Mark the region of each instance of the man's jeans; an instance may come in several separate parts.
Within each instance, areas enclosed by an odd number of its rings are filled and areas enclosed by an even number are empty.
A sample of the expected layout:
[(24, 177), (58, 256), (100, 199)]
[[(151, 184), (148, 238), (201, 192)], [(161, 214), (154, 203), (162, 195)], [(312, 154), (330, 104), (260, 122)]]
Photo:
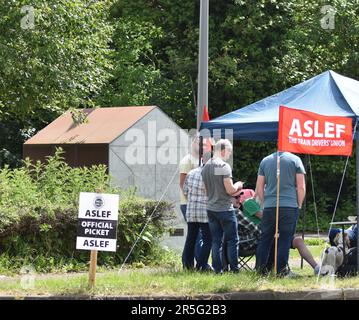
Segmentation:
[[(196, 262), (198, 263), (199, 258), (202, 245), (203, 244), (201, 230), (200, 230), (197, 237), (195, 247), (195, 253), (194, 251)], [(180, 205), (180, 209), (186, 222), (187, 222), (186, 216), (186, 212), (187, 206), (185, 203), (184, 205)], [(185, 254), (186, 247), (185, 246), (183, 254)], [(182, 262), (184, 266), (185, 264), (182, 258)]]
[(183, 265), (184, 269), (194, 269), (194, 254), (195, 250), (196, 240), (200, 231), (201, 231), (203, 243), (200, 251), (196, 266), (196, 270), (207, 270), (208, 260), (210, 253), (212, 243), (210, 230), (209, 228), (209, 224), (207, 223), (187, 222), (188, 229), (186, 241), (182, 257)]
[(209, 221), (209, 225), (212, 237), (212, 264), (214, 269), (216, 273), (222, 273), (223, 264), (222, 263), (221, 247), (223, 236), (223, 234), (227, 244), (227, 256), (229, 261), (230, 267), (232, 272), (238, 272), (238, 244), (239, 240), (238, 233), (238, 224), (235, 210), (230, 211), (226, 211), (218, 212), (207, 210), (208, 214)]
[[(276, 215), (276, 208), (265, 208), (263, 212), (263, 216), (261, 224), (261, 235), (256, 252), (256, 270), (262, 273), (266, 273), (270, 271), (273, 266), (274, 256), (275, 233)], [(294, 235), (299, 213), (298, 208), (280, 207), (279, 212), (278, 232), (279, 232), (278, 244), (277, 273), (284, 273), (287, 267), (292, 239)]]

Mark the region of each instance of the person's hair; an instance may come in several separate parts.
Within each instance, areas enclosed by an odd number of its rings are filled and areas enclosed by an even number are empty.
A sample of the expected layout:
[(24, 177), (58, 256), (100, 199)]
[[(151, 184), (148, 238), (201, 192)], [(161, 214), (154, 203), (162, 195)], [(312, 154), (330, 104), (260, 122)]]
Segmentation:
[(227, 139), (220, 139), (220, 140), (216, 142), (214, 146), (214, 150), (215, 154), (219, 154), (220, 152), (224, 150), (228, 150), (232, 151), (233, 149), (231, 142)]

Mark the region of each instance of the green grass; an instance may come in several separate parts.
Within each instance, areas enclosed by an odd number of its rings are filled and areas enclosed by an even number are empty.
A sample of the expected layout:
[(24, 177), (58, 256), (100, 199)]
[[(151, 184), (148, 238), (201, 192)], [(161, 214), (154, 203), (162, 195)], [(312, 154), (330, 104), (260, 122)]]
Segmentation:
[[(321, 254), (326, 245), (324, 243), (318, 246), (316, 245), (313, 246), (311, 245), (307, 245), (307, 246), (309, 250), (315, 258), (318, 262), (319, 261)], [(300, 256), (298, 251), (296, 250), (290, 250), (290, 259), (300, 259)]]
[[(138, 265), (123, 270), (102, 271), (97, 273), (96, 288), (91, 291), (87, 289), (88, 279), (87, 273), (60, 274), (48, 274), (36, 275), (33, 287), (26, 285), (28, 284), (20, 274), (0, 280), (0, 295), (24, 296), (29, 295), (49, 296), (54, 295), (94, 295), (105, 296), (122, 295), (151, 296), (171, 295), (192, 297), (196, 295), (242, 291), (253, 291), (270, 290), (286, 292), (301, 291), (316, 289), (353, 288), (359, 288), (359, 277), (343, 279), (335, 279), (335, 283), (329, 283), (327, 278), (316, 278), (313, 274), (312, 268), (304, 262), (304, 268), (300, 270), (300, 259), (298, 254), (295, 250), (291, 250), (290, 263), (293, 271), (299, 274), (301, 278), (291, 279), (283, 279), (270, 277), (260, 277), (254, 272), (246, 271), (239, 274), (232, 274), (216, 275), (182, 271), (180, 265), (180, 256), (172, 253), (166, 258), (171, 257), (172, 262), (163, 268), (155, 267), (142, 267)], [(309, 247), (317, 261), (325, 245)]]
[(22, 288), (20, 277), (0, 281), (0, 294), (17, 296), (36, 295), (104, 295), (108, 296), (115, 295), (158, 296), (164, 295), (187, 296), (215, 293), (223, 293), (239, 291), (248, 291), (271, 290), (288, 292), (309, 290), (314, 289), (359, 288), (359, 278), (337, 279), (333, 287), (322, 279), (318, 280), (305, 269), (301, 272), (302, 277), (297, 279), (279, 279), (271, 277), (260, 277), (252, 272), (243, 272), (239, 275), (229, 274), (220, 275), (167, 271), (154, 271), (144, 270), (127, 270), (120, 273), (114, 272), (98, 273), (96, 283), (96, 288), (91, 291), (87, 290), (88, 274), (46, 276), (36, 276), (33, 288)]

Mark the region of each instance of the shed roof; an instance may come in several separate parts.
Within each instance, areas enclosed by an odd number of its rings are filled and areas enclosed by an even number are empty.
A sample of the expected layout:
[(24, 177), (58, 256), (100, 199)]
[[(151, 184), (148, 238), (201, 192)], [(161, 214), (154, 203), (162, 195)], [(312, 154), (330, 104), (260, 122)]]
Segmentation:
[(84, 109), (87, 114), (88, 123), (79, 124), (79, 125), (74, 124), (70, 111), (68, 111), (56, 119), (30, 139), (25, 142), (26, 145), (41, 144), (106, 144), (110, 143), (156, 107), (157, 106), (144, 106), (134, 107), (114, 107), (106, 108)]

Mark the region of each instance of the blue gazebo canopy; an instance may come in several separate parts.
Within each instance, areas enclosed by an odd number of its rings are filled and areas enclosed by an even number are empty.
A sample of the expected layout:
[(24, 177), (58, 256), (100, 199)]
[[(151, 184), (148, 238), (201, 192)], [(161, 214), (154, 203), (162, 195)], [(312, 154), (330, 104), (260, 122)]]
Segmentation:
[(214, 129), (220, 129), (223, 135), (225, 129), (233, 129), (234, 139), (241, 140), (269, 141), (273, 141), (277, 140), (278, 132), (278, 126), (279, 106), (282, 105), (292, 108), (314, 112), (323, 115), (352, 117), (354, 123), (359, 117), (359, 81), (340, 75), (332, 71), (327, 71), (310, 79), (283, 91), (244, 107), (209, 121), (201, 123), (201, 129), (209, 129), (212, 133)]

